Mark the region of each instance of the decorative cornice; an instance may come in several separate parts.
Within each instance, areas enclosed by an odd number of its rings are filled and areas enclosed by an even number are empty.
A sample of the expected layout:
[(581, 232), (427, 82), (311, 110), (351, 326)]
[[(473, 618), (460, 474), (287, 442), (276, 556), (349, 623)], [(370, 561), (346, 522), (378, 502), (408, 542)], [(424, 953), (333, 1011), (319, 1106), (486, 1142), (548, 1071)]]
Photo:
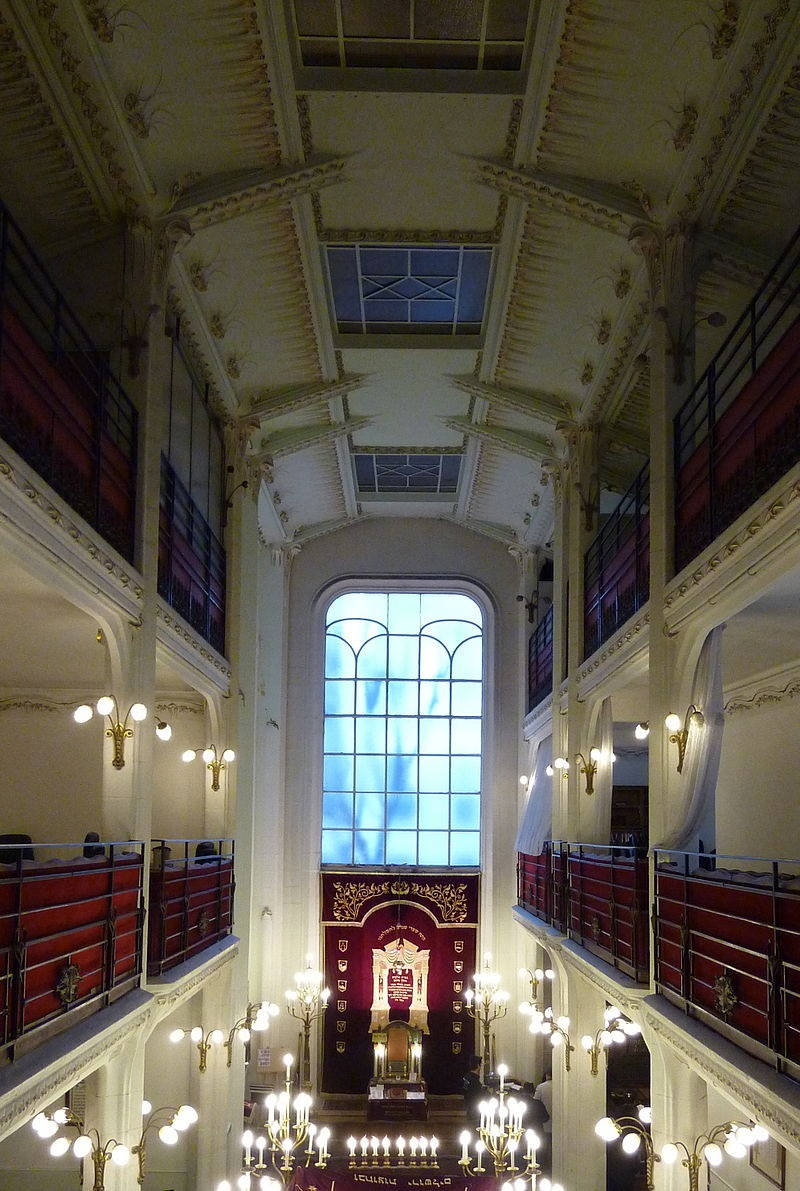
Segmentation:
[(601, 668), (621, 650), (635, 641), (649, 626), (650, 617), (648, 609), (633, 621), (626, 622), (624, 631), (616, 635), (606, 642), (593, 654), (587, 664), (580, 669), (578, 677), (579, 683), (586, 679), (594, 672)]
[(290, 203), (294, 199), (345, 180), (346, 158), (333, 158), (308, 165), (299, 164), (291, 168), (247, 174), (243, 179), (224, 179), (215, 186), (207, 184), (199, 195), (196, 187), (184, 194), (172, 209), (172, 214), (188, 218), (194, 232), (270, 206)]
[(740, 118), (745, 102), (752, 94), (765, 63), (768, 50), (777, 37), (781, 22), (793, 7), (793, 0), (779, 0), (774, 9), (765, 15), (763, 21), (764, 31), (761, 37), (754, 41), (749, 61), (737, 72), (741, 82), (732, 93), (726, 110), (720, 120), (718, 130), (711, 140), (709, 147), (702, 155), (700, 168), (694, 176), (685, 198), (680, 217), (690, 218), (701, 204), (717, 163)]
[(23, 467), (0, 453), (0, 481), (5, 480), (15, 491), (15, 495), (26, 497), (32, 508), (45, 517), (49, 528), (56, 528), (85, 555), (87, 565), (98, 568), (113, 586), (138, 602), (142, 602), (144, 594), (140, 575), (128, 570), (118, 555), (110, 553), (110, 548), (99, 535), (95, 536), (78, 524), (71, 509), (56, 496), (51, 497), (37, 485), (42, 482), (31, 473), (24, 473)]
[(338, 397), (346, 395), (360, 388), (369, 378), (364, 374), (348, 374), (334, 380), (299, 386), (271, 393), (267, 392), (253, 396), (243, 417), (247, 419), (255, 418), (260, 419), (278, 417), (322, 405)]
[(794, 480), (789, 486), (760, 508), (758, 512), (739, 525), (738, 529), (726, 538), (720, 538), (712, 551), (704, 555), (698, 564), (665, 594), (665, 610), (676, 608), (690, 595), (694, 595), (720, 567), (729, 564), (733, 556), (768, 530), (774, 529), (776, 524), (795, 512), (793, 506), (800, 497), (800, 480)]
[(552, 454), (555, 448), (552, 440), (540, 435), (492, 427), (474, 423), (465, 417), (448, 417), (442, 419), (444, 425), (449, 429), (478, 439), (500, 449), (507, 450), (526, 458), (538, 461)]
[(339, 438), (365, 429), (372, 425), (373, 419), (369, 417), (357, 417), (340, 424), (326, 425), (312, 425), (298, 428), (262, 438), (260, 448), (251, 455), (254, 460), (270, 464), (275, 459), (327, 442), (332, 442)]
[(474, 161), (477, 182), (505, 195), (541, 205), (568, 217), (626, 238), (632, 223), (643, 215), (640, 205), (629, 200), (622, 190), (617, 194), (593, 194), (591, 185), (576, 179), (557, 179), (520, 168), (514, 168), (502, 162)]
[(228, 682), (231, 677), (231, 672), (225, 659), (219, 654), (203, 639), (176, 613), (167, 605), (159, 601), (156, 610), (157, 620), (162, 623), (169, 632), (173, 642), (176, 638), (180, 643), (204, 662), (204, 669), (214, 671)]
[(36, 0), (36, 9), (47, 30), (47, 35), (55, 50), (70, 89), (76, 98), (90, 135), (97, 147), (99, 158), (122, 205), (123, 211), (129, 216), (135, 215), (139, 209), (134, 190), (118, 157), (116, 147), (108, 136), (108, 127), (102, 123), (100, 116), (100, 104), (95, 100), (92, 86), (82, 71), (83, 64), (71, 48), (68, 33), (58, 21), (56, 15), (58, 6), (55, 0)]
[(726, 717), (742, 712), (758, 710), (764, 707), (790, 701), (800, 696), (800, 673), (795, 673), (790, 677), (773, 675), (768, 677), (763, 676), (745, 690), (739, 690), (725, 697), (724, 712)]

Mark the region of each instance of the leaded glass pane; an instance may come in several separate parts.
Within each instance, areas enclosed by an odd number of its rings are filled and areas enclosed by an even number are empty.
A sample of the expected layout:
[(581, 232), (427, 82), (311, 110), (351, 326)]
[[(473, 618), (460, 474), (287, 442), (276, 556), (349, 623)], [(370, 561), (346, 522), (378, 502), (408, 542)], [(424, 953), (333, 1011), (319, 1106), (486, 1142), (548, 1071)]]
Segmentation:
[(382, 717), (358, 717), (356, 721), (356, 750), (358, 754), (379, 753), (385, 755), (386, 751), (386, 720)]
[(358, 655), (357, 672), (359, 679), (385, 679), (387, 675), (387, 659), (386, 650), (387, 640), (383, 635), (379, 635), (364, 644)]
[(449, 834), (445, 832), (419, 831), (419, 864), (424, 865), (432, 865), (443, 866), (449, 863), (448, 853), (449, 849)]
[(450, 724), (448, 719), (420, 719), (420, 754), (434, 755), (439, 754), (448, 754), (450, 750)]
[(392, 717), (387, 720), (387, 747), (390, 752), (401, 754), (418, 753), (418, 722), (416, 718), (406, 717)]
[(480, 683), (453, 682), (452, 687), (452, 715), (457, 716), (478, 716), (481, 712), (482, 687)]
[(323, 764), (323, 781), (325, 790), (351, 790), (353, 786), (353, 761), (352, 757), (326, 755)]
[(353, 828), (353, 798), (349, 792), (326, 792), (323, 797), (323, 828)]
[(449, 795), (439, 793), (431, 794), (421, 793), (419, 797), (419, 815), (420, 823), (430, 830), (447, 830), (450, 825)]
[(355, 684), (348, 680), (328, 680), (325, 684), (325, 714), (352, 713), (353, 709), (353, 699)]
[(452, 722), (451, 749), (454, 754), (476, 754), (480, 751), (481, 743), (481, 721), (477, 719), (454, 719)]
[(357, 714), (383, 715), (386, 711), (386, 682), (379, 680), (370, 679), (365, 681), (359, 680), (356, 684), (356, 709)]
[(454, 756), (451, 761), (451, 788), (453, 792), (464, 793), (480, 793), (480, 756), (464, 757)]
[(382, 829), (385, 821), (385, 807), (383, 794), (377, 793), (357, 793), (355, 800), (355, 825), (357, 829)]
[(398, 831), (388, 830), (386, 836), (386, 864), (405, 864), (412, 865), (417, 863), (416, 851), (417, 843), (417, 836), (415, 831)]
[(389, 755), (386, 759), (387, 783), (387, 789), (397, 791), (416, 791), (418, 787), (417, 775), (418, 769), (417, 756)]
[(416, 678), (418, 673), (418, 638), (405, 636), (391, 637), (389, 643), (389, 670), (393, 678)]
[(376, 756), (358, 756), (355, 761), (355, 791), (383, 791), (385, 787), (385, 756), (374, 755)]
[(482, 656), (483, 644), (480, 636), (473, 636), (458, 647), (453, 654), (452, 675), (453, 679), (480, 679), (482, 672)]
[(351, 831), (340, 831), (322, 830), (322, 854), (325, 863), (338, 864), (353, 864), (353, 835)]
[(419, 685), (416, 680), (410, 681), (400, 681), (390, 680), (388, 684), (388, 712), (393, 715), (412, 714), (416, 715), (418, 710), (418, 699)]
[(450, 863), (455, 866), (477, 866), (480, 862), (480, 836), (478, 832), (464, 832), (459, 831), (450, 833)]
[(476, 795), (462, 795), (454, 794), (451, 799), (451, 827), (463, 830), (478, 830), (480, 826), (480, 798)]
[(333, 636), (329, 636), (326, 645), (326, 659), (325, 674), (326, 678), (338, 678), (351, 677), (355, 675), (355, 657), (352, 650), (345, 642), (338, 640)]
[(355, 863), (370, 866), (383, 865), (384, 861), (384, 841), (385, 837), (383, 831), (355, 831)]
[(430, 679), (448, 679), (451, 665), (449, 651), (438, 641), (426, 635), (421, 638), (420, 645), (420, 677)]
[(354, 742), (354, 721), (352, 717), (329, 717), (325, 720), (324, 735), (324, 747), (326, 753), (352, 753)]
[(439, 715), (446, 716), (450, 714), (450, 684), (446, 681), (432, 682), (422, 681), (419, 685), (420, 713), (424, 715)]
[(449, 790), (449, 757), (420, 757), (419, 766), (419, 785), (420, 791), (432, 792)]
[(386, 801), (387, 827), (395, 829), (415, 829), (417, 824), (417, 814), (418, 798), (415, 793), (387, 793)]

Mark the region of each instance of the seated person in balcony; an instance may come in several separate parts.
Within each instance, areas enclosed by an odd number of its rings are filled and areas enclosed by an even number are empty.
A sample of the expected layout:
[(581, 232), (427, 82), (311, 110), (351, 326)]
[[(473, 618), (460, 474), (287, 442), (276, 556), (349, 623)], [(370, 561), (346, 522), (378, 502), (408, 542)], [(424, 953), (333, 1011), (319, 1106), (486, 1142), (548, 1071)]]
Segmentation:
[(198, 863), (209, 863), (214, 861), (217, 857), (217, 852), (216, 847), (212, 841), (201, 841), (196, 845), (195, 852), (195, 857)]
[(475, 1055), (471, 1057), (469, 1069), (462, 1079), (462, 1085), (466, 1115), (469, 1121), (476, 1128), (480, 1119), (479, 1105), (488, 1095), (487, 1090), (481, 1081), (480, 1076), (481, 1060), (480, 1056)]
[(94, 831), (88, 831), (85, 836), (83, 848), (83, 857), (90, 858), (100, 856), (105, 856), (105, 848), (99, 843), (100, 837), (98, 833)]

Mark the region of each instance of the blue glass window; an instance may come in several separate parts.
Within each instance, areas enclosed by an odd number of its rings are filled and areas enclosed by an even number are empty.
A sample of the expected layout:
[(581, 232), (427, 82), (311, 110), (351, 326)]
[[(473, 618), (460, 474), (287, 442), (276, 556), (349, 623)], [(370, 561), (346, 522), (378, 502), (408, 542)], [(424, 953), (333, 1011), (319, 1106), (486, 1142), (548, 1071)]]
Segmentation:
[(483, 678), (482, 612), (473, 598), (461, 593), (377, 592), (345, 594), (331, 602), (326, 621), (322, 860), (324, 864), (478, 866), (480, 861), (481, 759)]
[[(399, 334), (478, 335), (482, 328), (492, 261), (492, 249), (487, 246), (373, 246), (357, 244), (327, 246), (327, 259), (336, 328), (340, 334)], [(383, 466), (399, 483), (404, 468), (418, 469), (417, 456), (383, 456)], [(369, 465), (365, 464), (364, 478), (369, 479)]]

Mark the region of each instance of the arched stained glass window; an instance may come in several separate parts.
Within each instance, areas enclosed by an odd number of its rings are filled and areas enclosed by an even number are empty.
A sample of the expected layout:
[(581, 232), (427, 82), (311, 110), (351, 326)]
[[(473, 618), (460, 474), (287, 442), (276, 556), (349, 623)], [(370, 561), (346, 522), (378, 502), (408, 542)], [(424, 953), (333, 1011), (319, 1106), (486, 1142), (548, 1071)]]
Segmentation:
[(376, 592), (346, 593), (334, 599), (327, 610), (325, 657), (322, 861), (326, 864), (445, 866), (478, 866), (480, 858), (481, 763), (483, 688), (483, 615), (477, 602), (466, 594), (454, 592)]

